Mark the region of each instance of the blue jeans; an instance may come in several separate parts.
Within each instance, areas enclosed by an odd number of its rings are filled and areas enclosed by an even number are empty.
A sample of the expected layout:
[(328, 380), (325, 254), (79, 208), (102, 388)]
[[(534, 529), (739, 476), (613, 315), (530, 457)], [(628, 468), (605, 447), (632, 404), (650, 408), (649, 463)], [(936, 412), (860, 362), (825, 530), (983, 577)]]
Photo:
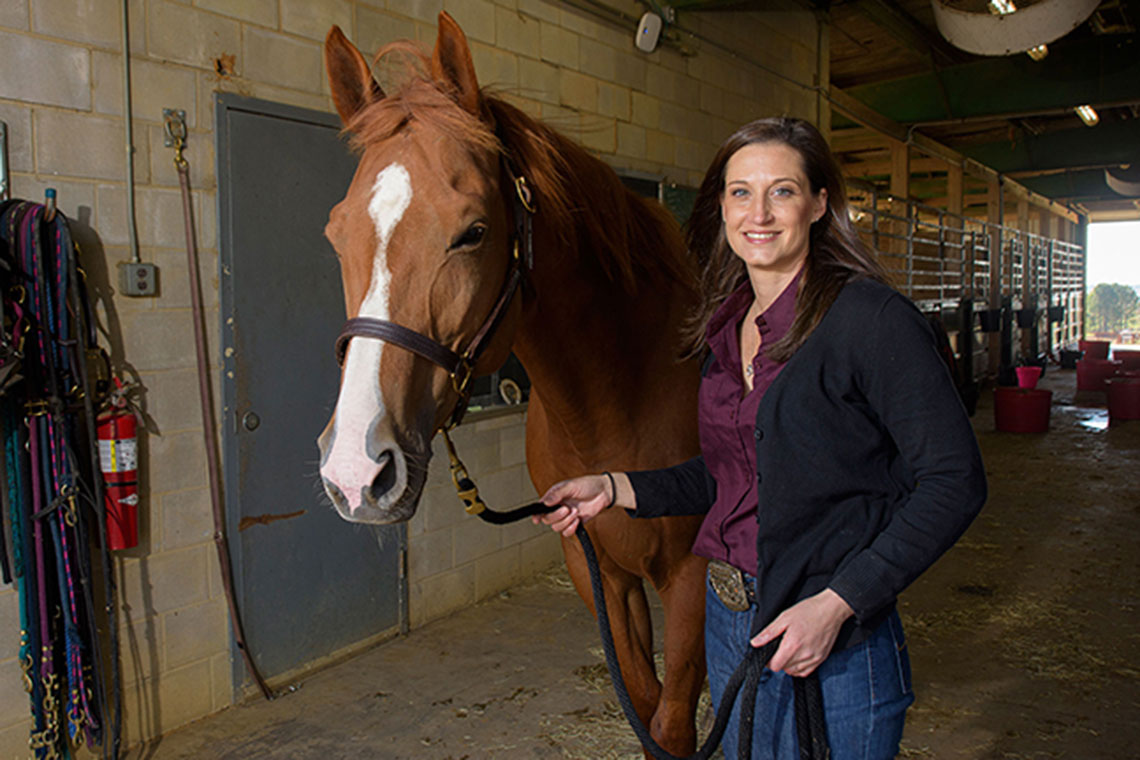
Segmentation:
[[(908, 656), (900, 619), (894, 611), (864, 642), (831, 654), (818, 668), (827, 734), (833, 760), (880, 760), (897, 756), (907, 709), (914, 700)], [(752, 760), (789, 760), (798, 757), (792, 677), (767, 671), (758, 691), (753, 734)], [(741, 613), (728, 610), (709, 586), (706, 596), (705, 638), (707, 667), (713, 706), (719, 706), (727, 681), (747, 651), (755, 606)], [(739, 704), (734, 707), (722, 744), (726, 760), (738, 758)]]

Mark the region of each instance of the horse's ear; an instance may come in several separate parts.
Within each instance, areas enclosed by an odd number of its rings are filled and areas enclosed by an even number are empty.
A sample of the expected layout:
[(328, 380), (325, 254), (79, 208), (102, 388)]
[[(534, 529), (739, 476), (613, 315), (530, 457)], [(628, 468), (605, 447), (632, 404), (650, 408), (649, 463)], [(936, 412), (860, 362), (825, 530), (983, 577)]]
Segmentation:
[(432, 58), (432, 75), (435, 80), (443, 82), (454, 89), (456, 99), (460, 106), (472, 114), (479, 115), (479, 89), (474, 67), (466, 37), (460, 27), (448, 13), (441, 11), (438, 18), (438, 35)]
[(347, 124), (356, 113), (367, 104), (383, 98), (385, 94), (373, 77), (368, 62), (356, 47), (348, 40), (339, 27), (334, 25), (326, 37), (324, 48), (324, 58), (333, 101), (343, 123)]

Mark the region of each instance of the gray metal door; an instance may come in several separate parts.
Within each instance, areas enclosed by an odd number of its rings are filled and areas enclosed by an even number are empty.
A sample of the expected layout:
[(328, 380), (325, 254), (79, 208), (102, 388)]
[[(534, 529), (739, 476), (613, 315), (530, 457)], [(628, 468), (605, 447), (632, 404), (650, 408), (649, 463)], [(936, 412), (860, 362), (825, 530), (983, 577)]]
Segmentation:
[[(216, 98), (217, 156), (219, 198), (225, 495), (237, 598), (251, 652), (266, 678), (285, 673), (357, 642), (395, 629), (399, 622), (398, 558), (406, 535), (402, 527), (375, 529), (349, 524), (338, 517), (319, 487), (316, 439), (334, 404), (339, 378), (332, 347), (344, 317), (343, 297), (335, 253), (322, 236), (329, 210), (347, 191), (356, 162), (338, 136), (339, 122), (332, 115), (220, 93)], [(243, 679), (240, 657), (235, 657), (235, 685)]]

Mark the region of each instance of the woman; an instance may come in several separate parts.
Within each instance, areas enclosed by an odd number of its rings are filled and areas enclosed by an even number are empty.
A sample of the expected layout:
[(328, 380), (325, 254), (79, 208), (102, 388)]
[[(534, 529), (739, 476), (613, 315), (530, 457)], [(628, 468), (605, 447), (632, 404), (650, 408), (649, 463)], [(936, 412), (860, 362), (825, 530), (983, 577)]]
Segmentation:
[[(707, 514), (692, 551), (710, 560), (706, 616), (706, 654), (712, 698), (718, 706), (727, 679), (747, 651), (782, 636), (757, 700), (753, 757), (796, 756), (792, 678), (819, 674), (828, 739), (834, 759), (895, 757), (908, 705), (913, 701), (906, 648), (894, 601), (899, 593), (958, 539), (985, 502), (986, 484), (977, 442), (927, 323), (911, 302), (888, 286), (884, 270), (861, 242), (849, 220), (840, 172), (821, 134), (805, 121), (783, 118), (758, 120), (739, 129), (720, 148), (704, 178), (687, 231), (690, 247), (703, 260), (702, 304), (693, 324), (692, 350), (707, 353), (699, 403), (702, 456), (663, 470), (587, 476), (557, 483), (542, 497), (547, 505), (564, 505), (540, 519), (565, 536), (607, 507), (622, 506), (638, 517)], [(736, 731), (725, 735), (725, 757), (737, 757)]]

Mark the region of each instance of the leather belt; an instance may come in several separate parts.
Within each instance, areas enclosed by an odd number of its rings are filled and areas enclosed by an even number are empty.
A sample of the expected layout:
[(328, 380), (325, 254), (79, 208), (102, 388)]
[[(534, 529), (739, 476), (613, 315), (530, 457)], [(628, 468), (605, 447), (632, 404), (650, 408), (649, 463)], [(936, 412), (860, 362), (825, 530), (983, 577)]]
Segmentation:
[(741, 570), (725, 562), (718, 560), (710, 560), (708, 564), (708, 576), (711, 587), (725, 607), (736, 612), (746, 612), (756, 600), (752, 580), (746, 576)]

